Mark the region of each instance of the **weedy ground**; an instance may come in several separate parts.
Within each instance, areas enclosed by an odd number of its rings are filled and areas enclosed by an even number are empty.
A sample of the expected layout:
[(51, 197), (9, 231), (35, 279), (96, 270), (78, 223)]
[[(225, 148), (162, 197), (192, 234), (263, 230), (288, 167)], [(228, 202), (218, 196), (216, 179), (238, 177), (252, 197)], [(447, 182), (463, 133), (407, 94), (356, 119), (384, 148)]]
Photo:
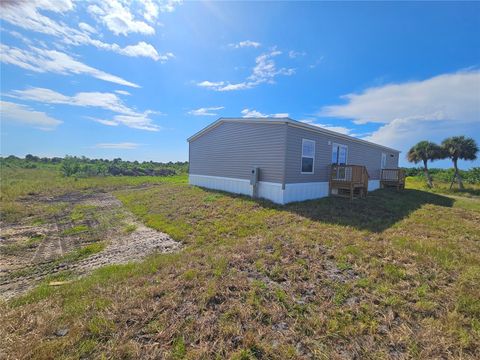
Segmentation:
[(379, 190), (360, 200), (329, 198), (281, 206), (269, 202), (188, 186), (185, 177), (163, 178), (99, 178), (74, 181), (35, 169), (11, 171), (2, 178), (2, 210), (5, 223), (12, 224), (33, 213), (40, 215), (59, 210), (32, 203), (27, 206), (19, 200), (29, 192), (60, 195), (76, 191), (113, 193), (141, 222), (152, 228), (166, 233), (184, 244), (181, 251), (169, 254), (156, 254), (140, 262), (117, 266), (106, 266), (81, 279), (64, 274), (71, 282), (59, 287), (43, 284), (27, 294), (2, 303), (0, 307), (0, 353), (6, 358), (42, 358), (289, 359), (376, 359), (445, 358), (474, 359), (480, 357), (480, 206), (478, 197), (461, 193), (451, 196), (420, 190), (408, 182), (406, 191)]

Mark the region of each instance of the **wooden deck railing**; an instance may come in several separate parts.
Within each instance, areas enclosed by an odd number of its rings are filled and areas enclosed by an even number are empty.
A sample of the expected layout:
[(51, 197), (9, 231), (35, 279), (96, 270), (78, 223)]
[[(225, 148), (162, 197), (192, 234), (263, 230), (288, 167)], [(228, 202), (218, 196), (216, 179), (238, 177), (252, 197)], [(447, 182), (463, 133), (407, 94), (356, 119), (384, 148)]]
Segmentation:
[(366, 180), (368, 183), (368, 173), (365, 166), (357, 165), (332, 165), (331, 176), (331, 180), (335, 181), (344, 182), (365, 183)]
[(405, 184), (405, 171), (402, 169), (382, 169), (380, 182), (382, 188), (389, 186), (393, 186), (398, 188), (396, 189), (404, 188)]
[(356, 189), (360, 188), (360, 196), (366, 196), (368, 188), (368, 182), (369, 176), (367, 170), (365, 166), (357, 165), (332, 165), (331, 169), (330, 178), (330, 195), (333, 189), (337, 189), (337, 194), (341, 189), (350, 191), (350, 197), (353, 198), (353, 195)]

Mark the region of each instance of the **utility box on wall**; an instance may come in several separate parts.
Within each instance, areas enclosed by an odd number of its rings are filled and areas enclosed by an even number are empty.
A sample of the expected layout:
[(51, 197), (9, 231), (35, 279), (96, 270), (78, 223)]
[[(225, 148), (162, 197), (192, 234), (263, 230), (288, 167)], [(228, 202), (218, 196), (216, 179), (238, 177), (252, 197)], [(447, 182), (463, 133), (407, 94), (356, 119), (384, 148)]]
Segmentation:
[(259, 167), (253, 167), (251, 171), (251, 174), (250, 185), (255, 186), (256, 186), (259, 180), (259, 171), (260, 171)]

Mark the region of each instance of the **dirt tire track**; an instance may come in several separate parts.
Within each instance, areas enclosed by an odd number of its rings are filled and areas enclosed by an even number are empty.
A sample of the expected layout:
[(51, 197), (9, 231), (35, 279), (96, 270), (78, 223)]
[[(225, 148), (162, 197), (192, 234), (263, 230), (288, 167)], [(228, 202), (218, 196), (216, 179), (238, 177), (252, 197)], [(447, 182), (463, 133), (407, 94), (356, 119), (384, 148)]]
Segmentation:
[[(17, 266), (12, 266), (16, 259), (0, 259), (0, 297), (6, 299), (21, 295), (36, 285), (47, 276), (56, 274), (62, 271), (70, 271), (77, 276), (83, 276), (100, 267), (111, 264), (123, 264), (140, 260), (153, 252), (167, 253), (179, 250), (180, 244), (165, 234), (147, 227), (138, 221), (133, 214), (123, 207), (122, 203), (110, 193), (101, 193), (90, 195), (71, 193), (55, 198), (40, 199), (40, 201), (52, 203), (69, 201), (69, 205), (62, 216), (53, 215), (53, 224), (44, 225), (46, 235), (37, 246), (29, 260), (24, 260)], [(73, 236), (62, 236), (66, 230), (71, 228), (72, 223), (68, 217), (76, 204), (95, 206), (95, 218), (84, 220), (89, 226), (87, 241), (77, 234)], [(105, 250), (75, 262), (62, 262), (55, 264), (66, 254), (85, 245), (96, 242), (98, 238), (106, 239), (106, 245)], [(109, 223), (108, 219), (113, 215), (122, 218), (125, 223), (136, 226), (136, 230), (130, 233), (123, 232), (119, 223)], [(22, 230), (33, 231), (34, 226), (19, 227), (17, 235), (23, 236)], [(14, 226), (10, 226), (10, 230), (15, 236)], [(5, 232), (2, 226), (2, 239)], [(23, 270), (26, 274), (22, 275)]]

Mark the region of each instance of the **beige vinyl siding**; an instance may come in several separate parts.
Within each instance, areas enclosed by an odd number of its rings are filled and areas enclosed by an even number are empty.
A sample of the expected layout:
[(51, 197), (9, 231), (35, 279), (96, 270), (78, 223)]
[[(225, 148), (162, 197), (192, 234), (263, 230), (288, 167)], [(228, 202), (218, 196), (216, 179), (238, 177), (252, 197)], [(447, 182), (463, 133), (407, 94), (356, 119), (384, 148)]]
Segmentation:
[[(332, 143), (347, 145), (347, 164), (366, 165), (371, 180), (379, 179), (380, 173), (382, 152), (387, 153), (387, 168), (398, 168), (398, 152), (391, 151), (378, 146), (357, 142), (353, 140), (346, 139), (340, 136), (329, 135), (294, 126), (288, 125), (287, 136), (286, 174), (285, 179), (285, 183), (319, 182), (328, 180), (332, 154)], [(302, 139), (307, 139), (315, 141), (315, 153), (314, 174), (301, 174), (301, 163)]]
[(284, 174), (284, 163), (287, 125), (283, 123), (273, 124), (258, 123), (224, 122), (209, 131), (194, 139), (189, 143), (190, 167), (190, 174), (224, 177), (242, 179), (250, 179), (251, 169), (255, 166), (260, 167), (260, 181), (282, 183)]

